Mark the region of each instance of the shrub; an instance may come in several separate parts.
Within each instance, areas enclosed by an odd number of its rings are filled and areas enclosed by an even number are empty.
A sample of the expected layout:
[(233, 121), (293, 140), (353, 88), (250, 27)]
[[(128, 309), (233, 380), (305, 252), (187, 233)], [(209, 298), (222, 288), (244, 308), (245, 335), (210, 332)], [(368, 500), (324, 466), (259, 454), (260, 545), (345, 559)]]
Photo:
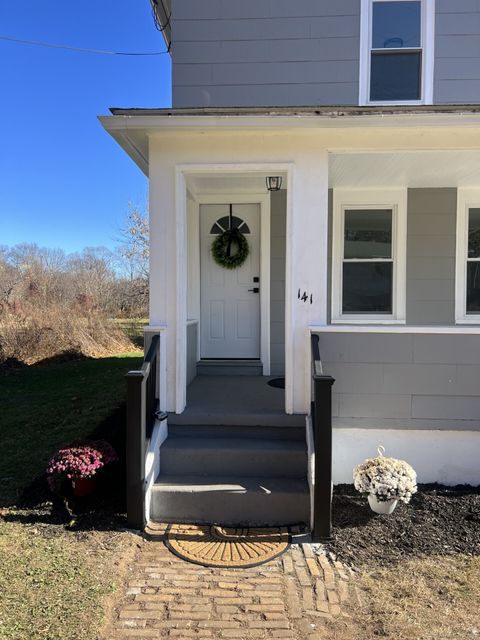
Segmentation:
[(81, 314), (78, 310), (55, 305), (50, 305), (42, 308), (35, 307), (25, 308), (18, 312), (4, 312), (0, 317), (0, 362), (11, 359), (30, 364), (65, 353), (91, 357), (96, 357), (122, 351), (129, 351), (135, 348), (123, 331), (116, 327), (114, 323), (99, 312), (94, 310)]

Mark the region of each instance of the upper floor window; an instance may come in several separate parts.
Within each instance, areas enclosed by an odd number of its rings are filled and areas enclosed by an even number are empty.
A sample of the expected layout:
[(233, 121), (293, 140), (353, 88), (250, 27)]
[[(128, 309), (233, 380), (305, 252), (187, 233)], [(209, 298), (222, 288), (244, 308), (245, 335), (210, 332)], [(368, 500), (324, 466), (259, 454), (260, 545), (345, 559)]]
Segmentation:
[(457, 222), (456, 280), (456, 322), (462, 324), (480, 324), (480, 189), (458, 189)]
[(433, 52), (434, 0), (362, 0), (361, 53), (360, 88), (360, 104), (431, 104), (433, 95)]

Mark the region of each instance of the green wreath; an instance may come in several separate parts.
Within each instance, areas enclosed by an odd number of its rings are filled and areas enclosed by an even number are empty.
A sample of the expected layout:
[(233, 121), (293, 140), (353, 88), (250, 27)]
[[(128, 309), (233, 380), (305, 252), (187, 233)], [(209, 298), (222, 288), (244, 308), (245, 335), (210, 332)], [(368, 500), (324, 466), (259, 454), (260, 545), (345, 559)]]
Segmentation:
[[(213, 258), (218, 265), (228, 269), (234, 269), (239, 267), (245, 262), (250, 252), (248, 242), (244, 235), (236, 228), (230, 230), (226, 230), (216, 238), (212, 244), (211, 250)], [(235, 245), (237, 251), (231, 251)]]

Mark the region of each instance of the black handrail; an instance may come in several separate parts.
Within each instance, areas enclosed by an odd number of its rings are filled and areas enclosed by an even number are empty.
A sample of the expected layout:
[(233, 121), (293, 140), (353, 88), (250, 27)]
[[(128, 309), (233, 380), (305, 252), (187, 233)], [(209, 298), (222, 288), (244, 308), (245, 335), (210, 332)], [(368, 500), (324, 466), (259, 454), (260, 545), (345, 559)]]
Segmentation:
[(126, 463), (127, 519), (129, 526), (138, 529), (143, 529), (146, 523), (145, 500), (145, 461), (148, 442), (151, 437), (155, 420), (155, 415), (158, 410), (158, 366), (160, 354), (160, 335), (154, 335), (141, 368), (127, 373), (127, 414), (126, 437)]
[(320, 352), (318, 335), (312, 333), (311, 340), (312, 368), (312, 400), (311, 411), (313, 434), (313, 442), (315, 458), (314, 471), (314, 490), (312, 538), (314, 542), (331, 538), (332, 519), (332, 387), (335, 381), (332, 376), (324, 375)]

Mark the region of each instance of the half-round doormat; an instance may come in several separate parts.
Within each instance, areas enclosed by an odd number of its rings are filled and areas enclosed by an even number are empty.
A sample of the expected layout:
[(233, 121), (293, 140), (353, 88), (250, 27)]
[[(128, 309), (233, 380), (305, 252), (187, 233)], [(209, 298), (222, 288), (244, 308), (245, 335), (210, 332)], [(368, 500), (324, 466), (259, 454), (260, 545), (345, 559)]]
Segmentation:
[(285, 389), (285, 379), (286, 378), (283, 377), (279, 378), (274, 378), (268, 381), (267, 383), (268, 385), (276, 388)]
[(187, 561), (209, 567), (234, 568), (245, 568), (257, 566), (275, 558), (287, 550), (290, 543), (290, 536), (287, 527), (255, 528), (229, 528), (216, 525), (191, 525), (173, 524), (168, 527), (165, 537), (165, 544), (175, 555)]

